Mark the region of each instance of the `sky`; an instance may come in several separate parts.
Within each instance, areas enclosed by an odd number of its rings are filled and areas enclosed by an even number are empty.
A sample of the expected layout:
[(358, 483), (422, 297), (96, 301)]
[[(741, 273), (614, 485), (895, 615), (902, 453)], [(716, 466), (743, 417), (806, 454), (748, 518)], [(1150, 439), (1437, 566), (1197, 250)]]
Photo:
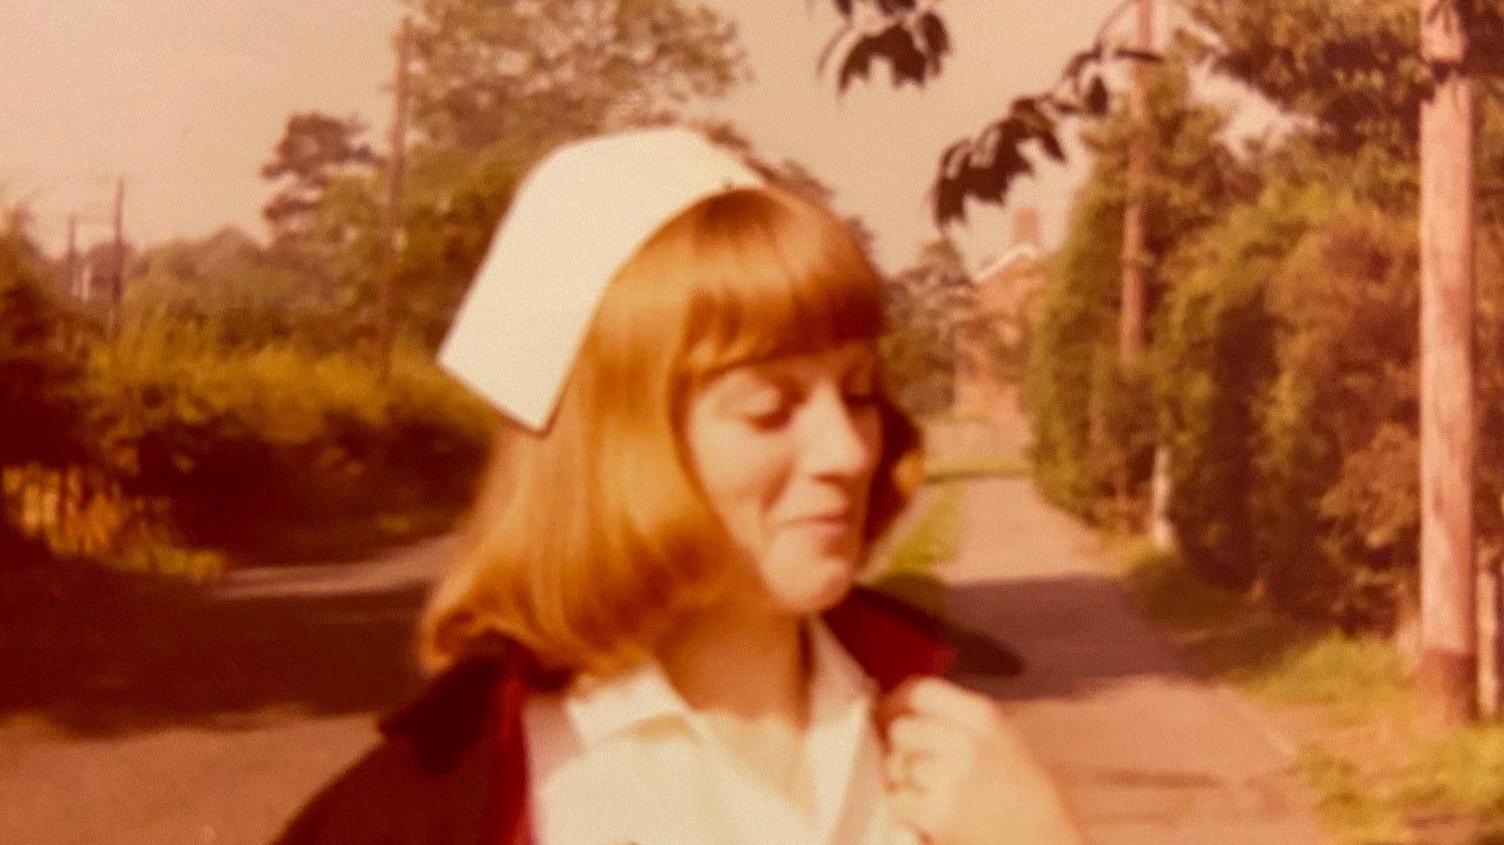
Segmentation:
[[(62, 248), (68, 214), (80, 214), (80, 242), (104, 239), (116, 178), (126, 179), (126, 236), (139, 245), (208, 234), (229, 223), (264, 237), (259, 210), (271, 191), (258, 175), (292, 111), (314, 109), (364, 118), (380, 139), (390, 118), (391, 38), (402, 10), (391, 0), (0, 0), (0, 30), (7, 45), (0, 55), (0, 204), (24, 202), (33, 212), (35, 233), (51, 251)], [(737, 24), (754, 80), (703, 110), (736, 123), (767, 159), (796, 158), (835, 189), (837, 210), (861, 217), (877, 235), (878, 261), (893, 270), (912, 260), (921, 245), (938, 236), (925, 199), (941, 150), (1002, 114), (1013, 97), (1049, 86), (1070, 54), (1087, 43), (1116, 0), (945, 0), (940, 7), (950, 27), (955, 49), (938, 81), (925, 88), (893, 89), (884, 71), (838, 96), (833, 78), (816, 76), (817, 55), (840, 22), (827, 0), (700, 0)], [(1079, 154), (1066, 166), (1049, 166), (1016, 186), (1009, 203), (1039, 208), (1047, 245), (1061, 237), (1064, 216), (1082, 169)], [(969, 223), (950, 232), (974, 268), (1007, 248), (1012, 210), (972, 205)]]

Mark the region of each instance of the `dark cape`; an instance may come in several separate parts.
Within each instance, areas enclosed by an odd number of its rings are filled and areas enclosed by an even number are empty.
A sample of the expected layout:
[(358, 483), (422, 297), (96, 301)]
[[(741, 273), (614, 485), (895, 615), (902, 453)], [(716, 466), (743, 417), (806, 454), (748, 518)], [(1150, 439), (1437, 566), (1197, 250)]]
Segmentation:
[[(275, 841), (279, 845), (457, 845), (532, 845), (522, 712), (527, 693), (557, 683), (539, 673), (529, 655), (512, 643), (497, 639), (485, 643), (435, 679), (411, 702), (380, 721), (383, 740), (311, 799)], [(822, 617), (842, 645), (886, 693), (914, 675), (942, 675), (956, 663), (958, 638), (963, 649), (976, 643), (928, 615), (883, 594), (860, 587)], [(992, 670), (1010, 673), (1019, 669), (1019, 661), (1002, 647), (993, 646)]]

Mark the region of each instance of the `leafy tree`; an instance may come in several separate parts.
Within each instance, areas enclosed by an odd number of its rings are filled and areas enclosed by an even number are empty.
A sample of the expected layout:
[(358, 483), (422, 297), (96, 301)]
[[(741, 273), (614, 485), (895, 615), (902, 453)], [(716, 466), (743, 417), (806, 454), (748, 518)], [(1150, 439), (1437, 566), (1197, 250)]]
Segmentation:
[(744, 75), (743, 58), (734, 43), (734, 27), (712, 12), (674, 0), (526, 0), (502, 3), (485, 0), (406, 0), (413, 13), (417, 59), (414, 77), (416, 127), (433, 145), (476, 151), (504, 138), (528, 137), (545, 149), (553, 139), (595, 132), (612, 121), (642, 117), (676, 107), (691, 98), (719, 95)]
[[(413, 126), (399, 215), (395, 275), (400, 320), (432, 347), (442, 336), (520, 178), (544, 152), (563, 141), (623, 122), (661, 119), (691, 97), (719, 94), (742, 77), (745, 68), (730, 25), (710, 12), (672, 0), (523, 0), (501, 3), (484, 0), (406, 0), (413, 14), (414, 54), (411, 76)], [(370, 168), (376, 157), (359, 140), (360, 124), (316, 115), (295, 115), (265, 175), (290, 183), (268, 206), (268, 215), (298, 242), (281, 256), (315, 282), (341, 290), (349, 334), (358, 340), (373, 336), (377, 270), (382, 254), (380, 179)]]
[(889, 328), (881, 343), (885, 371), (893, 395), (909, 412), (922, 415), (940, 412), (952, 405), (956, 364), (956, 344), (972, 305), (973, 288), (958, 250), (950, 240), (939, 239), (924, 246), (912, 264), (886, 280), (886, 318)]
[[(79, 390), (80, 369), (69, 348), (69, 317), (49, 289), (50, 268), (40, 250), (26, 230), (27, 216), (21, 207), (5, 209), (0, 230), (0, 408), (0, 469), (35, 463), (57, 465), (75, 457), (85, 446), (78, 427), (80, 413)], [(22, 543), (19, 533), (10, 523), (4, 488), (0, 488), (0, 561), (17, 560), (12, 554)]]
[(369, 145), (358, 140), (367, 128), (358, 117), (337, 118), (315, 111), (291, 114), (270, 160), (261, 169), (262, 178), (283, 184), (262, 210), (277, 240), (305, 237), (310, 233), (315, 215), (334, 179), (355, 172), (367, 172), (378, 161)]
[[(1025, 390), (1034, 426), (1036, 474), (1045, 493), (1083, 517), (1107, 518), (1105, 497), (1115, 478), (1126, 473), (1129, 494), (1142, 493), (1156, 437), (1149, 372), (1143, 365), (1129, 371), (1118, 364), (1118, 301), (1123, 211), (1127, 200), (1125, 139), (1132, 130), (1127, 113), (1120, 109), (1082, 138), (1093, 156), (1092, 169), (1073, 207), (1066, 240), (1054, 259), (1049, 282), (1043, 292)], [(1149, 314), (1157, 314), (1170, 289), (1166, 270), (1176, 251), (1258, 189), (1252, 162), (1240, 161), (1221, 139), (1228, 117), (1218, 109), (1192, 101), (1187, 68), (1173, 55), (1154, 73), (1149, 90), (1150, 114), (1156, 136), (1166, 140), (1155, 147), (1146, 194)], [(1150, 349), (1158, 343), (1162, 318), (1150, 322)]]

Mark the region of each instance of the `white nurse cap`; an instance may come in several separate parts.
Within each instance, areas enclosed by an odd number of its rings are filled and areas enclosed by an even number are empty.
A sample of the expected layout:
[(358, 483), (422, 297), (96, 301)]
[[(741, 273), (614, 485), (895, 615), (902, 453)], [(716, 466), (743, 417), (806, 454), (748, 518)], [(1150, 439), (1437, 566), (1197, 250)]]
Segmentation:
[(546, 428), (602, 293), (622, 265), (669, 219), (703, 198), (734, 189), (762, 185), (765, 181), (748, 165), (694, 131), (675, 127), (617, 133), (566, 145), (552, 152), (523, 180), (438, 353), (439, 364), (501, 410), (537, 432)]

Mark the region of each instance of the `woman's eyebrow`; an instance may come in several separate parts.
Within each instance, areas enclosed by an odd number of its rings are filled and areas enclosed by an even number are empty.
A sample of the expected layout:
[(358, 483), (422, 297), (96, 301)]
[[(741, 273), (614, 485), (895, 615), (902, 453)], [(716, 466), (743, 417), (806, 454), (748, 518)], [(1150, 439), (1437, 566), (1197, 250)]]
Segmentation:
[(776, 391), (780, 393), (788, 393), (793, 383), (785, 377), (781, 378), (776, 374), (754, 369), (744, 369), (727, 374), (720, 384), (718, 390), (726, 400), (731, 401), (764, 391)]

